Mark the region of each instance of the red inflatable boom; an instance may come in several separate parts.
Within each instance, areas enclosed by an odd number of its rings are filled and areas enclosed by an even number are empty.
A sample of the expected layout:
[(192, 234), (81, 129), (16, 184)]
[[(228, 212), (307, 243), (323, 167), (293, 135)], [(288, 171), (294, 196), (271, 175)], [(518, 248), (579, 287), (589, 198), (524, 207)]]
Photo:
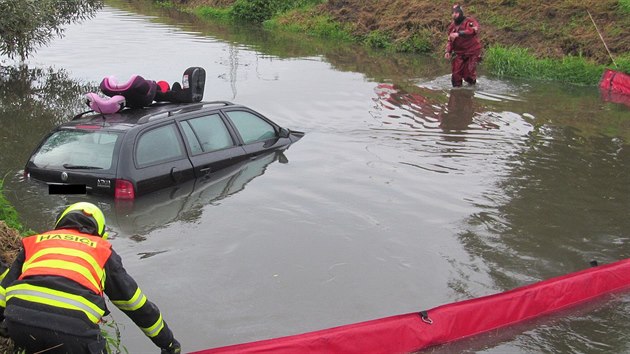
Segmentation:
[(630, 287), (630, 259), (611, 264), (598, 266), (494, 295), (444, 305), (425, 311), (390, 317), (302, 334), (198, 351), (191, 354), (246, 353), (299, 354), (304, 353), (362, 353), (378, 354), (409, 353), (429, 347), (454, 341), (521, 322), (586, 302), (602, 295), (625, 289)]
[(609, 102), (620, 103), (630, 107), (630, 75), (625, 73), (609, 69), (605, 69), (599, 84), (599, 87), (602, 99)]

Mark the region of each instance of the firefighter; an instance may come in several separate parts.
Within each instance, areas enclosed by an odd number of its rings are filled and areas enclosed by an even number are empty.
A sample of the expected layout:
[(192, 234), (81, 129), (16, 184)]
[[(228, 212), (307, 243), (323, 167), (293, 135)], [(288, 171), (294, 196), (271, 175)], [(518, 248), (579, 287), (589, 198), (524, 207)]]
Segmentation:
[(0, 284), (0, 320), (4, 317), (3, 326), (17, 347), (29, 353), (44, 351), (48, 353), (105, 353), (105, 340), (102, 336), (98, 324), (103, 316), (108, 313), (103, 293), (138, 326), (163, 353), (181, 353), (180, 345), (164, 320), (157, 306), (148, 300), (132, 277), (125, 271), (121, 259), (106, 239), (104, 215), (98, 207), (91, 203), (79, 202), (68, 207), (57, 217), (54, 230), (24, 238), (22, 242), (22, 248)]
[(448, 28), (448, 39), (444, 59), (451, 60), (452, 72), (451, 80), (453, 87), (457, 87), (462, 86), (462, 79), (471, 85), (476, 84), (477, 75), (476, 71), (476, 67), (481, 58), (482, 46), (478, 38), (479, 26), (477, 20), (470, 16), (466, 17), (461, 6), (455, 3), (452, 8), (452, 21)]

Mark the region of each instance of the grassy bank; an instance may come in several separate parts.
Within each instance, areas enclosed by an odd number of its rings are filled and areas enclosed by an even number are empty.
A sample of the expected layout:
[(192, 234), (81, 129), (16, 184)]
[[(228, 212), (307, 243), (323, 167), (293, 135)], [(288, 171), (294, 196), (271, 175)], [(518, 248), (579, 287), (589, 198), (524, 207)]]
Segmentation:
[[(498, 76), (561, 81), (589, 85), (597, 84), (606, 66), (630, 73), (630, 37), (625, 34), (630, 25), (630, 0), (559, 0), (551, 3), (532, 0), (488, 0), (484, 1), (462, 1), (466, 14), (475, 16), (482, 25), (481, 39), (485, 47), (483, 67), (488, 72)], [(200, 17), (232, 21), (258, 22), (266, 29), (304, 33), (335, 40), (356, 42), (386, 51), (419, 53), (438, 56), (442, 55), (446, 37), (445, 30), (450, 20), (450, 7), (453, 1), (405, 0), (386, 0), (374, 1), (352, 0), (155, 0), (164, 6), (177, 7), (184, 11), (192, 12)], [(611, 52), (612, 59), (599, 36), (600, 32)]]
[[(3, 186), (4, 180), (0, 180), (0, 260), (6, 264), (11, 264), (15, 258), (21, 245), (21, 231), (24, 231), (24, 226), (20, 223), (18, 215), (16, 211), (10, 203), (8, 202), (3, 193)], [(13, 353), (13, 346), (11, 340), (0, 337), (0, 353)]]
[[(561, 59), (538, 58), (528, 49), (516, 47), (507, 48), (499, 45), (495, 45), (486, 50), (483, 64), (486, 70), (500, 77), (506, 77), (562, 81), (576, 84), (589, 85), (594, 85), (598, 83), (605, 68), (613, 66), (600, 64), (581, 56), (567, 56)], [(618, 70), (630, 72), (630, 56), (616, 60)]]
[(4, 181), (3, 178), (0, 182), (0, 221), (3, 221), (9, 228), (14, 229), (21, 233), (26, 231), (24, 227), (21, 223), (17, 212), (9, 202), (4, 195), (3, 190)]

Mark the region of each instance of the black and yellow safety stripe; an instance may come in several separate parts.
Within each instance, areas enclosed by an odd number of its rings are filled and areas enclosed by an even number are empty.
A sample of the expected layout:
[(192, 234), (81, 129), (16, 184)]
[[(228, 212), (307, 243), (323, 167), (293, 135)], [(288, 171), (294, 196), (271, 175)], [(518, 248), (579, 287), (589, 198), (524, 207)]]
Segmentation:
[(9, 286), (6, 290), (6, 301), (10, 301), (13, 298), (15, 298), (30, 302), (43, 304), (55, 307), (79, 311), (85, 314), (91, 322), (98, 323), (104, 314), (105, 311), (93, 303), (81, 296), (68, 293), (39, 286), (38, 286), (23, 283)]
[[(139, 310), (147, 303), (147, 299), (138, 286), (134, 294), (129, 300), (112, 300), (115, 306), (117, 306), (120, 310), (128, 312)], [(156, 322), (148, 327), (141, 327), (142, 331), (150, 338), (156, 337), (165, 326), (161, 313)]]
[(158, 335), (163, 328), (164, 328), (165, 324), (163, 320), (161, 313), (158, 319), (152, 326), (145, 328), (141, 328), (145, 335), (151, 338), (152, 338)]
[(8, 267), (1, 275), (0, 273), (0, 307), (6, 307), (6, 289), (3, 287), (1, 285), (2, 280), (5, 278), (9, 271)]
[(141, 308), (145, 304), (147, 300), (146, 296), (142, 292), (139, 287), (138, 287), (133, 296), (128, 300), (118, 300), (112, 301), (116, 307), (123, 311), (134, 311)]

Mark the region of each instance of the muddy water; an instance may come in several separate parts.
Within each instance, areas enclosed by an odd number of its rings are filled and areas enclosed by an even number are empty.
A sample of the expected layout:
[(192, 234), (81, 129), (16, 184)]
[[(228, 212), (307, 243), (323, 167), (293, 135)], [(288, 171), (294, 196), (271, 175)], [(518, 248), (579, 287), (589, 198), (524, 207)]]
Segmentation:
[[(135, 73), (154, 80), (179, 81), (186, 66), (203, 66), (207, 73), (205, 100), (230, 100), (251, 106), (286, 127), (307, 132), (305, 137), (286, 152), (236, 167), (208, 180), (196, 181), (125, 204), (89, 196), (84, 198), (99, 204), (106, 213), (114, 246), (149, 298), (157, 304), (187, 351), (298, 333), (435, 307), (446, 303), (490, 294), (586, 268), (593, 258), (603, 264), (630, 257), (630, 107), (602, 101), (596, 88), (498, 79), (482, 74), (477, 88), (450, 89), (447, 65), (429, 58), (368, 52), (360, 48), (294, 36), (276, 36), (257, 29), (205, 24), (188, 17), (115, 2), (86, 23), (68, 27), (66, 35), (30, 58), (27, 69), (3, 73), (0, 94), (1, 170), (5, 177), (5, 193), (21, 214), (24, 223), (37, 231), (51, 226), (54, 215), (79, 197), (49, 196), (43, 186), (22, 181), (20, 169), (43, 134), (55, 124), (82, 110), (80, 95), (93, 89), (105, 75), (113, 75), (122, 80)], [(528, 353), (549, 352), (630, 352), (630, 295), (621, 294), (560, 314), (434, 350), (440, 352)], [(114, 310), (114, 317), (123, 327), (123, 343), (131, 353), (157, 352), (154, 347), (124, 315)]]

